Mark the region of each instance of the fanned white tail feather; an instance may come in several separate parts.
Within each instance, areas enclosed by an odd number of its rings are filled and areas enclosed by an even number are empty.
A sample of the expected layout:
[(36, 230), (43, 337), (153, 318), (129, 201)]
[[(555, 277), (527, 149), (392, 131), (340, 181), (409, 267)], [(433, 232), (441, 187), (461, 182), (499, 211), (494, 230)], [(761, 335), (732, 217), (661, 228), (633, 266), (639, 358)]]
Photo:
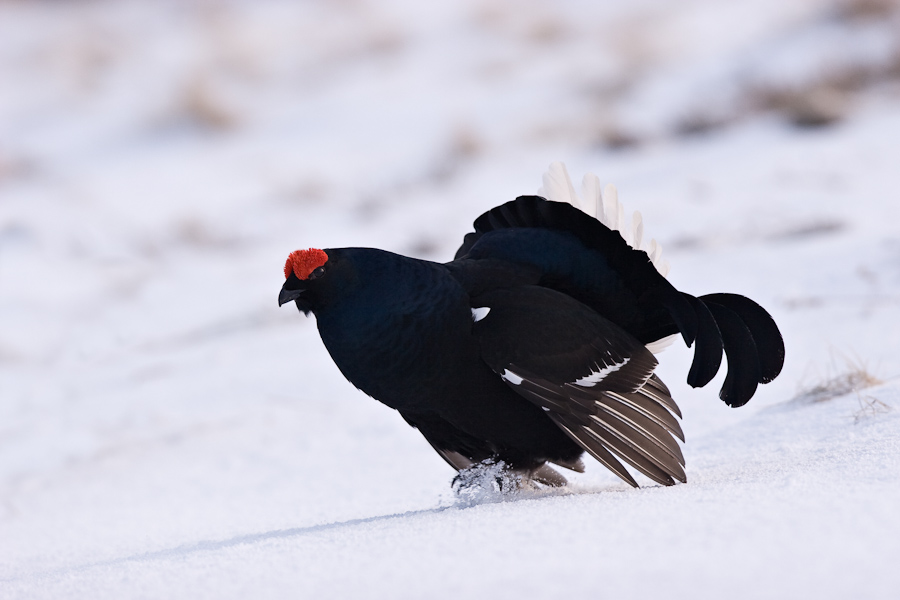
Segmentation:
[(553, 162), (543, 177), (543, 185), (538, 191), (539, 195), (553, 201), (569, 203), (613, 230), (619, 231), (623, 238), (631, 247), (646, 252), (657, 271), (665, 277), (669, 271), (669, 263), (662, 258), (662, 248), (655, 238), (644, 244), (643, 235), (643, 221), (640, 212), (635, 211), (630, 221), (626, 221), (625, 210), (619, 201), (616, 187), (609, 183), (602, 191), (599, 178), (591, 172), (585, 175), (582, 182), (582, 194), (580, 198), (577, 194), (564, 164), (560, 162)]
[(556, 162), (551, 164), (548, 171), (542, 175), (543, 187), (539, 189), (539, 194), (548, 199), (553, 199), (556, 201), (568, 203), (593, 216), (590, 211), (586, 211), (583, 207), (577, 195), (568, 173), (563, 163)]
[[(582, 194), (585, 206), (581, 209), (591, 216), (602, 221), (603, 215), (601, 188), (600, 180), (596, 175), (589, 173), (584, 176), (582, 184)], [(560, 163), (554, 163), (560, 165), (563, 170), (566, 168)]]

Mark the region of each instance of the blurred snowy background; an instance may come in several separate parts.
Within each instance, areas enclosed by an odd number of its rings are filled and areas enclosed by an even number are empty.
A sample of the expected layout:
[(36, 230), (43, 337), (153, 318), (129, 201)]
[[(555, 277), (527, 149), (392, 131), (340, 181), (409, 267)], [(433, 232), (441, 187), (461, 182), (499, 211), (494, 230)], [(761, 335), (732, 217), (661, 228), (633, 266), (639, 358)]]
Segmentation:
[[(900, 2), (887, 0), (445, 1), (0, 0), (0, 598), (179, 598), (724, 597), (892, 598), (900, 585), (900, 358)], [(551, 161), (564, 160), (575, 178), (590, 170), (617, 187), (627, 210), (642, 210), (646, 232), (662, 243), (675, 286), (693, 294), (727, 291), (749, 295), (771, 311), (786, 337), (785, 372), (742, 409), (728, 409), (715, 396), (722, 377), (701, 391), (685, 386), (691, 351), (673, 347), (660, 356), (660, 373), (684, 411), (689, 484), (632, 490), (594, 463), (564, 491), (472, 506), (459, 502), (448, 489), (452, 472), (412, 428), (344, 381), (318, 339), (314, 321), (275, 304), (286, 254), (299, 247), (374, 246), (433, 260), (448, 260), (479, 213), (540, 186), (542, 173)]]

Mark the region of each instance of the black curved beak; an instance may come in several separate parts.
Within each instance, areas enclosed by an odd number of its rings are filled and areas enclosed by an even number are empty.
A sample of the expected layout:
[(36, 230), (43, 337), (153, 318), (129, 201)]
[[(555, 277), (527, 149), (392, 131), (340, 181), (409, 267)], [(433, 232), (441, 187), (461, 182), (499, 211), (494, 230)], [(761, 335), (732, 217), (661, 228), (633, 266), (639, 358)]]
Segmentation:
[(286, 289), (287, 282), (284, 287), (280, 291), (278, 299), (279, 307), (298, 298), (303, 294), (304, 290), (300, 289)]

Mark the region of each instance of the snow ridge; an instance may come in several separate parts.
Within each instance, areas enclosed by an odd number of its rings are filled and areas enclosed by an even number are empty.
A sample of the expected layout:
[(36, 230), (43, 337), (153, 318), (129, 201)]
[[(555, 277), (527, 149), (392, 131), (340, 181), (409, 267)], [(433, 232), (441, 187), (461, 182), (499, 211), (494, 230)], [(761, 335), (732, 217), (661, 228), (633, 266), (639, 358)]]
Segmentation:
[(581, 197), (577, 194), (564, 164), (558, 161), (550, 164), (548, 171), (543, 174), (543, 186), (538, 190), (538, 194), (552, 201), (569, 203), (613, 230), (619, 231), (626, 243), (633, 248), (646, 252), (657, 271), (665, 277), (669, 271), (669, 263), (662, 258), (662, 248), (654, 238), (648, 244), (644, 244), (643, 235), (643, 220), (639, 211), (635, 211), (630, 222), (626, 222), (624, 206), (618, 201), (618, 195), (615, 186), (611, 184), (606, 185), (602, 192), (599, 178), (593, 172), (583, 176)]

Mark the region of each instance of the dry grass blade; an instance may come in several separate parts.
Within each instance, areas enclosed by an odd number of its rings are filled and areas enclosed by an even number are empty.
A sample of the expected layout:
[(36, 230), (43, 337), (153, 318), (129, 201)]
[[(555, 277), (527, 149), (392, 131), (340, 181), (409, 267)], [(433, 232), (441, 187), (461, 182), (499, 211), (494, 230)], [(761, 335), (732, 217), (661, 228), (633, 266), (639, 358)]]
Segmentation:
[(824, 402), (834, 398), (881, 384), (882, 380), (877, 378), (860, 365), (851, 365), (851, 369), (846, 372), (828, 379), (802, 391), (791, 400), (795, 402), (810, 403)]
[(883, 402), (872, 396), (868, 395), (863, 396), (858, 394), (857, 397), (860, 409), (853, 413), (854, 424), (859, 423), (862, 419), (890, 412), (892, 410), (891, 406)]

